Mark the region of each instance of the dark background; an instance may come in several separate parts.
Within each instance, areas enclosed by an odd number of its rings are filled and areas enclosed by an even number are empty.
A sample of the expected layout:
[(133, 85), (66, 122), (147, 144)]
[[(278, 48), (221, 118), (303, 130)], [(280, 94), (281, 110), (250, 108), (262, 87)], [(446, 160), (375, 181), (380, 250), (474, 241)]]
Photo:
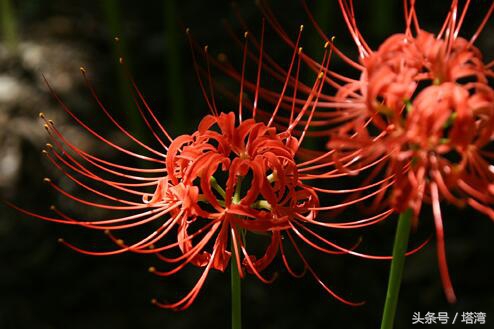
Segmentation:
[[(36, 114), (45, 111), (73, 137), (97, 153), (100, 147), (95, 140), (87, 138), (62, 112), (48, 92), (40, 74), (44, 74), (74, 111), (117, 141), (120, 137), (103, 117), (87, 90), (79, 73), (79, 66), (85, 66), (103, 101), (144, 140), (150, 140), (142, 125), (134, 121), (122, 74), (118, 67), (113, 37), (119, 35), (123, 54), (138, 84), (165, 125), (175, 133), (191, 132), (208, 109), (200, 94), (183, 28), (189, 25), (196, 40), (203, 45), (208, 43), (211, 54), (226, 53), (238, 69), (241, 51), (228, 37), (221, 20), (226, 19), (240, 36), (242, 32), (228, 1), (179, 1), (174, 12), (166, 14), (164, 1), (93, 1), (12, 1), (17, 34), (16, 51), (9, 51), (5, 36), (0, 51), (0, 185), (2, 197), (30, 209), (47, 214), (50, 204), (57, 204), (80, 216), (90, 215), (93, 210), (69, 203), (42, 183), (43, 176), (60, 177), (39, 153), (47, 139)], [(147, 267), (157, 263), (155, 258), (130, 254), (108, 257), (92, 257), (78, 254), (57, 244), (57, 238), (62, 237), (96, 250), (103, 239), (101, 235), (89, 235), (79, 229), (45, 222), (24, 216), (0, 204), (0, 329), (47, 328), (229, 328), (229, 273), (211, 272), (197, 300), (188, 310), (179, 313), (154, 307), (149, 301), (154, 297), (176, 299), (193, 286), (200, 271), (191, 267), (170, 278), (158, 278), (148, 273)], [(243, 321), (245, 328), (378, 328), (385, 296), (389, 264), (384, 261), (368, 261), (349, 256), (330, 256), (308, 249), (305, 254), (330, 287), (347, 299), (368, 301), (364, 306), (354, 308), (341, 304), (325, 293), (309, 275), (302, 279), (292, 279), (279, 262), (268, 271), (281, 274), (270, 287), (250, 276), (243, 282)], [(411, 328), (412, 312), (461, 312), (487, 312), (487, 323), (483, 328), (492, 328), (494, 306), (491, 239), (494, 228), (488, 218), (468, 209), (460, 210), (444, 205), (445, 232), (449, 266), (459, 303), (449, 306), (443, 295), (439, 276), (434, 241), (407, 261), (395, 328)], [(373, 47), (392, 33), (404, 30), (401, 1), (376, 0), (372, 1), (355, 1), (361, 31)], [(272, 1), (273, 11), (295, 38), (299, 24), (306, 24), (302, 43), (307, 52), (320, 56), (322, 42), (312, 30), (299, 2)], [(330, 35), (335, 35), (339, 47), (355, 58), (355, 51), (342, 20), (336, 1), (324, 2), (309, 3)], [(342, 238), (335, 236), (336, 241), (347, 242), (356, 237), (363, 237), (362, 250), (373, 254), (390, 254), (395, 226), (394, 219), (377, 226)], [(436, 33), (447, 12), (449, 1), (419, 1), (418, 10), (422, 26)], [(266, 33), (266, 50), (285, 66), (292, 53), (268, 27)], [(490, 1), (474, 1), (462, 33), (469, 37), (478, 25)], [(429, 208), (425, 207), (418, 228), (411, 238), (411, 245), (415, 245), (434, 232)], [(254, 32), (260, 31), (261, 14), (253, 2), (248, 1), (237, 6)], [(492, 61), (494, 26), (490, 21), (476, 44), (484, 51), (486, 62)], [(237, 105), (218, 95), (217, 100), (224, 110), (235, 109)], [(171, 65), (180, 68), (174, 79), (168, 63), (174, 49), (179, 56)], [(216, 71), (213, 78), (236, 90), (237, 86)], [(118, 154), (109, 152), (104, 155), (119, 162)], [(167, 26), (172, 26), (177, 33), (174, 41)], [(345, 67), (336, 62), (335, 67), (344, 73)], [(170, 16), (177, 22), (167, 25)], [(262, 82), (270, 85), (269, 75)]]

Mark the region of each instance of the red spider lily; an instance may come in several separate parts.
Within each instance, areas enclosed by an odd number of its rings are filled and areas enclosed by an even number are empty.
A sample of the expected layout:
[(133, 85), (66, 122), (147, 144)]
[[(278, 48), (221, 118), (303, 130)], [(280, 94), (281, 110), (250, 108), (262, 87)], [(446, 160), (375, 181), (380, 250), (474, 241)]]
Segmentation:
[[(85, 206), (110, 210), (119, 214), (111, 219), (75, 219), (53, 206), (56, 217), (44, 216), (15, 207), (26, 214), (49, 221), (104, 231), (115, 244), (117, 249), (106, 251), (92, 251), (83, 249), (63, 240), (63, 244), (82, 253), (92, 255), (112, 255), (126, 252), (153, 254), (173, 268), (161, 271), (151, 266), (150, 271), (161, 276), (173, 275), (189, 264), (205, 269), (191, 291), (175, 303), (165, 304), (152, 300), (159, 307), (181, 310), (190, 306), (197, 296), (212, 268), (223, 272), (234, 256), (241, 278), (247, 273), (253, 274), (266, 284), (272, 281), (260, 273), (280, 254), (289, 274), (301, 276), (291, 268), (285, 249), (288, 242), (305, 265), (303, 273), (309, 271), (328, 293), (344, 303), (358, 305), (340, 297), (324, 284), (302, 254), (296, 238), (316, 249), (331, 254), (349, 254), (374, 259), (390, 259), (386, 256), (365, 255), (338, 245), (321, 236), (317, 228), (346, 229), (364, 227), (385, 220), (393, 211), (387, 210), (368, 218), (355, 221), (331, 222), (315, 218), (322, 212), (340, 209), (359, 202), (364, 198), (355, 199), (342, 204), (320, 206), (317, 193), (336, 193), (351, 194), (363, 188), (336, 191), (312, 187), (303, 182), (327, 177), (319, 172), (318, 159), (297, 163), (296, 156), (317, 107), (330, 62), (332, 47), (327, 47), (317, 77), (302, 107), (296, 113), (293, 105), (288, 127), (280, 131), (273, 125), (288, 85), (294, 80), (291, 73), (297, 58), (300, 64), (300, 50), (294, 51), (279, 102), (271, 112), (271, 119), (266, 123), (255, 121), (256, 113), (269, 113), (259, 107), (258, 98), (266, 92), (260, 85), (262, 63), (258, 64), (257, 80), (254, 86), (244, 79), (246, 57), (248, 53), (246, 38), (238, 113), (220, 113), (216, 107), (208, 60), (207, 65), (211, 96), (199, 76), (201, 71), (194, 57), (194, 63), (205, 99), (212, 114), (204, 117), (193, 134), (172, 138), (157, 118), (134, 83), (134, 100), (142, 118), (161, 147), (160, 151), (145, 144), (122, 126), (102, 103), (88, 79), (85, 70), (81, 70), (89, 89), (101, 110), (123, 135), (142, 148), (147, 155), (141, 154), (111, 141), (90, 127), (73, 113), (48, 85), (53, 95), (67, 114), (92, 135), (108, 146), (130, 157), (148, 162), (153, 167), (138, 168), (113, 162), (85, 151), (65, 137), (51, 120), (40, 113), (52, 142), (44, 152), (48, 158), (69, 180), (107, 202), (94, 202), (65, 190), (50, 179), (45, 181), (63, 195)], [(246, 240), (253, 234), (261, 234), (269, 241), (260, 258), (247, 248)], [(244, 119), (243, 104), (244, 87), (255, 93), (253, 105), (246, 107), (252, 111), (252, 119)], [(121, 234), (138, 228), (142, 237), (121, 239)], [(263, 56), (263, 42), (259, 46), (261, 63)], [(383, 184), (392, 184), (388, 178)], [(209, 61), (206, 47), (205, 54)]]
[[(406, 28), (404, 33), (389, 36), (374, 52), (367, 44), (358, 28), (352, 0), (338, 0), (344, 19), (359, 52), (359, 61), (354, 61), (337, 48), (318, 26), (305, 3), (304, 7), (315, 27), (326, 41), (330, 43), (335, 54), (352, 69), (358, 70), (360, 78), (355, 79), (333, 71), (326, 72), (325, 82), (335, 89), (334, 95), (321, 95), (311, 125), (326, 128), (311, 134), (330, 136), (329, 151), (319, 156), (316, 162), (321, 167), (327, 166), (328, 160), (336, 169), (325, 174), (339, 173), (350, 175), (365, 174), (362, 187), (350, 199), (372, 198), (372, 211), (389, 207), (400, 212), (412, 208), (416, 219), (424, 202), (431, 204), (436, 225), (437, 247), (441, 276), (447, 300), (454, 302), (455, 298), (446, 262), (440, 202), (444, 200), (459, 207), (470, 206), (494, 220), (494, 178), (493, 153), (488, 150), (494, 143), (494, 91), (488, 81), (494, 77), (493, 62), (486, 64), (479, 49), (473, 45), (494, 10), (494, 1), (490, 6), (474, 34), (468, 39), (459, 36), (471, 2), (467, 0), (461, 8), (458, 0), (453, 0), (442, 27), (436, 36), (421, 29), (413, 0), (404, 2)], [(293, 42), (264, 1), (261, 8), (266, 18), (284, 41), (291, 47), (296, 48), (298, 42)], [(301, 59), (313, 70), (320, 70), (321, 64), (304, 54)], [(308, 89), (298, 81), (300, 95), (306, 93)], [(364, 194), (370, 187), (377, 188), (377, 193)], [(275, 94), (264, 92), (266, 99), (276, 98)], [(293, 99), (293, 103), (299, 103), (301, 99)]]

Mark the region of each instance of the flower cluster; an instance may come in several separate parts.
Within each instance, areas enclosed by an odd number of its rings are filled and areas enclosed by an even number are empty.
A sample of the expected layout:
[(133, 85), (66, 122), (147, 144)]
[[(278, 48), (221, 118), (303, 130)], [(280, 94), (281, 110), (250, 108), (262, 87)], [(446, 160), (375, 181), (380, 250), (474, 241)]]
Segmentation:
[[(455, 298), (446, 263), (440, 202), (444, 200), (458, 207), (470, 206), (494, 220), (494, 187), (493, 154), (489, 150), (494, 141), (494, 89), (488, 84), (493, 75), (493, 62), (486, 64), (481, 52), (474, 44), (494, 9), (492, 3), (472, 37), (468, 39), (459, 36), (470, 4), (468, 0), (462, 8), (457, 1), (453, 1), (440, 31), (435, 35), (420, 28), (414, 1), (404, 1), (406, 28), (404, 33), (391, 35), (374, 51), (367, 44), (358, 28), (352, 0), (338, 0), (339, 4), (349, 31), (358, 49), (359, 58), (356, 62), (344, 54), (324, 35), (304, 2), (304, 6), (315, 27), (332, 46), (336, 55), (351, 68), (358, 71), (360, 77), (356, 79), (331, 71), (327, 73), (327, 82), (335, 90), (334, 95), (321, 96), (320, 112), (312, 123), (327, 127), (322, 133), (330, 137), (327, 145), (340, 172), (351, 175), (362, 174), (364, 183), (374, 182), (381, 187), (373, 196), (372, 210), (390, 208), (400, 213), (412, 208), (416, 221), (424, 202), (432, 205), (436, 229), (440, 270), (446, 296), (451, 303)], [(265, 2), (260, 5), (268, 20), (284, 41), (294, 46)], [(307, 55), (303, 60), (315, 69), (321, 65)]]

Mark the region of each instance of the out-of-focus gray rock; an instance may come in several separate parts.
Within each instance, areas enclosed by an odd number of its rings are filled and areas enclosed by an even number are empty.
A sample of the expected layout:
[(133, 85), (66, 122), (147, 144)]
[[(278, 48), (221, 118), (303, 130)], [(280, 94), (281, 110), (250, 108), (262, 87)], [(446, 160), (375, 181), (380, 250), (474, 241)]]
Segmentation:
[[(35, 149), (41, 149), (48, 139), (38, 116), (39, 112), (44, 112), (47, 117), (55, 121), (59, 129), (69, 132), (75, 139), (84, 143), (86, 137), (79, 128), (72, 126), (67, 117), (47, 88), (44, 76), (58, 95), (70, 100), (77, 100), (88, 99), (78, 67), (90, 62), (90, 54), (80, 46), (68, 44), (61, 41), (46, 39), (48, 40), (29, 41), (21, 42), (15, 52), (9, 51), (0, 43), (0, 189), (5, 190), (13, 189), (23, 167), (23, 161), (22, 146), (27, 142)], [(26, 171), (34, 169), (26, 167)]]

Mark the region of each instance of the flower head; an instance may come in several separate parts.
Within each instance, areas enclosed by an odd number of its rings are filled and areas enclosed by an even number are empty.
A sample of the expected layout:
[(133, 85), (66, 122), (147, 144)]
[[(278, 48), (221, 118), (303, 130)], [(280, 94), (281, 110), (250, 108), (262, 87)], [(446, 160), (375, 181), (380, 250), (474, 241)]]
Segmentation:
[[(263, 123), (257, 123), (252, 119), (245, 120), (237, 126), (234, 112), (222, 113), (218, 116), (208, 115), (200, 123), (197, 131), (192, 135), (182, 135), (171, 143), (166, 162), (168, 178), (171, 183), (183, 185), (188, 192), (185, 197), (189, 199), (190, 207), (185, 215), (201, 216), (208, 218), (216, 218), (228, 213), (237, 213), (246, 216), (235, 224), (240, 228), (267, 231), (285, 227), (288, 221), (296, 217), (294, 213), (308, 211), (318, 205), (317, 196), (307, 187), (300, 182), (294, 157), (297, 146), (297, 140), (287, 134), (277, 134), (275, 128), (267, 126)], [(216, 177), (224, 177), (224, 188), (220, 186)], [(201, 201), (209, 206), (201, 208)]]
[[(494, 10), (494, 3), (490, 5), (474, 34), (469, 38), (460, 37), (460, 32), (470, 5), (469, 0), (461, 7), (458, 0), (452, 0), (447, 16), (439, 32), (434, 34), (421, 29), (413, 0), (404, 2), (406, 30), (402, 33), (391, 35), (375, 51), (369, 47), (357, 25), (353, 0), (338, 0), (345, 21), (359, 53), (358, 61), (351, 59), (335, 46), (333, 40), (326, 37), (313, 18), (304, 1), (304, 7), (321, 36), (330, 43), (338, 57), (360, 76), (356, 79), (331, 70), (326, 75), (326, 83), (334, 88), (334, 94), (321, 95), (318, 110), (314, 115), (313, 124), (326, 128), (316, 133), (329, 136), (327, 157), (319, 157), (320, 162), (327, 162), (329, 157), (337, 172), (349, 175), (363, 175), (363, 184), (353, 198), (373, 198), (371, 210), (391, 208), (399, 212), (412, 208), (417, 219), (424, 202), (432, 205), (436, 228), (440, 269), (445, 292), (449, 302), (455, 299), (446, 264), (440, 202), (446, 201), (459, 207), (470, 206), (494, 220), (494, 187), (493, 154), (488, 150), (494, 144), (494, 89), (488, 84), (494, 75), (492, 69), (494, 62), (486, 63), (481, 52), (474, 44)], [(267, 19), (285, 42), (294, 45), (265, 2), (261, 2), (261, 8)], [(306, 55), (301, 59), (315, 70), (321, 66), (315, 60)], [(364, 193), (377, 186), (377, 193)]]
[[(189, 264), (203, 268), (203, 272), (190, 292), (175, 303), (166, 304), (153, 300), (156, 305), (166, 308), (185, 309), (193, 303), (212, 268), (223, 272), (230, 263), (235, 263), (241, 278), (248, 272), (267, 284), (275, 278), (266, 278), (263, 272), (279, 254), (289, 273), (295, 276), (302, 275), (292, 269), (285, 248), (288, 243), (304, 264), (302, 274), (309, 271), (328, 293), (344, 303), (357, 305), (338, 296), (320, 279), (303, 255), (297, 241), (301, 241), (318, 250), (331, 254), (351, 254), (363, 257), (381, 259), (389, 257), (364, 255), (331, 242), (319, 233), (320, 229), (346, 229), (366, 226), (387, 219), (392, 211), (387, 211), (363, 220), (338, 222), (317, 219), (318, 214), (346, 207), (359, 201), (355, 200), (341, 204), (320, 206), (318, 193), (332, 193), (332, 191), (310, 186), (305, 182), (324, 178), (314, 160), (302, 162), (296, 158), (318, 103), (330, 58), (331, 48), (327, 47), (316, 79), (299, 111), (295, 113), (295, 105), (287, 119), (288, 126), (280, 130), (274, 124), (282, 107), (287, 86), (293, 84), (292, 70), (296, 59), (301, 57), (301, 50), (294, 51), (289, 69), (284, 76), (284, 87), (277, 106), (270, 108), (261, 108), (257, 100), (265, 93), (260, 84), (263, 45), (261, 41), (256, 85), (249, 85), (244, 79), (248, 40), (246, 35), (238, 112), (221, 113), (216, 107), (209, 70), (209, 56), (205, 47), (211, 98), (207, 92), (201, 77), (201, 69), (193, 57), (200, 84), (211, 113), (203, 118), (194, 133), (172, 138), (148, 105), (141, 92), (133, 81), (136, 107), (160, 147), (154, 148), (142, 142), (115, 119), (99, 98), (82, 68), (82, 73), (90, 90), (102, 112), (128, 140), (141, 148), (142, 152), (134, 151), (131, 147), (116, 144), (89, 126), (69, 109), (47, 83), (53, 95), (67, 114), (103, 144), (129, 157), (150, 163), (144, 168), (121, 164), (83, 150), (61, 133), (54, 122), (41, 115), (51, 140), (44, 152), (48, 158), (66, 177), (84, 190), (106, 201), (98, 202), (74, 194), (47, 178), (46, 182), (63, 195), (87, 207), (109, 210), (116, 214), (110, 219), (76, 219), (55, 207), (51, 207), (57, 216), (53, 217), (41, 215), (13, 206), (26, 214), (49, 221), (79, 226), (103, 231), (116, 246), (113, 250), (103, 251), (86, 250), (61, 239), (63, 244), (80, 252), (92, 255), (111, 255), (127, 252), (156, 255), (167, 269), (150, 267), (150, 272), (162, 276), (174, 275)], [(259, 247), (247, 249), (247, 241), (254, 235), (263, 237), (267, 240), (259, 256)], [(248, 105), (243, 104), (244, 87), (254, 92), (254, 102)], [(270, 114), (270, 120), (257, 121), (256, 113)], [(252, 118), (245, 120), (245, 107), (252, 112)]]

